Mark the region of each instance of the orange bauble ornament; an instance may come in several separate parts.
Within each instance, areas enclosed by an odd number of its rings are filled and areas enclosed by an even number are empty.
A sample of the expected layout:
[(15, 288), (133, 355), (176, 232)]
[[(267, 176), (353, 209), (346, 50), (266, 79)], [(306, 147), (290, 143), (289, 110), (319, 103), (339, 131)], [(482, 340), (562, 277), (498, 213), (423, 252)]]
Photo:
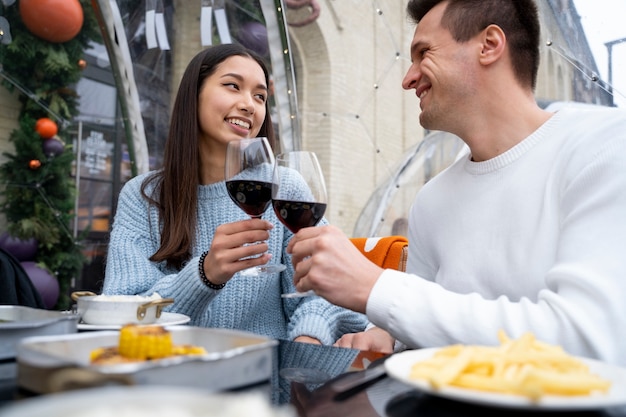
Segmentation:
[(35, 131), (39, 134), (42, 139), (49, 139), (55, 136), (58, 132), (58, 127), (56, 123), (52, 120), (44, 117), (37, 120), (35, 127)]
[(49, 42), (60, 43), (66, 42), (74, 38), (80, 31), (83, 25), (84, 17), (82, 6), (78, 0), (19, 0), (19, 11), (23, 22), (30, 32), (39, 37)]
[(29, 168), (32, 170), (36, 170), (41, 167), (41, 161), (40, 161), (36, 159), (32, 159), (34, 160), (29, 161)]

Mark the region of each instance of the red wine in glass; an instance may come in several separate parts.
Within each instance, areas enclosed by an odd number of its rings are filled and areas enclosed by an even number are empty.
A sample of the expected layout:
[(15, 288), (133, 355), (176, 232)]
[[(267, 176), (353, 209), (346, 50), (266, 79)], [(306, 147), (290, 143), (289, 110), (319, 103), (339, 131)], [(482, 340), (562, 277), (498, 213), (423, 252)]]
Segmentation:
[(296, 233), (302, 228), (314, 226), (321, 220), (325, 212), (327, 204), (323, 203), (295, 201), (274, 199), (272, 204), (275, 212), (279, 220), (292, 232)]
[(270, 205), (271, 201), (272, 183), (263, 181), (249, 180), (230, 180), (225, 182), (229, 194), (234, 203), (240, 207), (245, 212), (252, 217), (260, 218)]
[[(291, 232), (296, 233), (302, 228), (314, 226), (323, 218), (327, 205), (327, 194), (323, 174), (315, 153), (303, 151), (295, 151), (277, 155), (273, 177), (272, 206), (277, 217)], [(285, 298), (291, 298), (315, 295), (313, 291), (302, 293), (298, 292), (281, 295)]]

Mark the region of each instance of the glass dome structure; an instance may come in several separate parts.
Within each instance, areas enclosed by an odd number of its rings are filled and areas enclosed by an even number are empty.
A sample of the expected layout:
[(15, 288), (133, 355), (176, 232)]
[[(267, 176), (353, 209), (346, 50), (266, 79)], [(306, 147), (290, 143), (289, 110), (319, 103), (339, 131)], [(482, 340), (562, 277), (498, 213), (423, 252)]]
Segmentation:
[[(282, 150), (318, 146), (329, 189), (337, 189), (361, 175), (350, 162), (369, 174), (366, 184), (342, 188), (338, 194), (353, 194), (344, 199), (333, 197), (335, 215), (349, 205), (350, 213), (329, 219), (354, 236), (405, 234), (405, 221), (414, 197), (421, 187), (455, 160), (464, 147), (460, 139), (447, 133), (423, 131), (417, 124), (417, 98), (404, 93), (399, 84), (409, 62), (407, 43), (413, 33), (406, 33), (403, 0), (91, 0), (102, 30), (102, 40), (86, 51), (87, 66), (77, 87), (82, 112), (75, 122), (80, 207), (77, 229), (101, 232), (93, 238), (105, 245), (119, 190), (131, 176), (159, 167), (169, 122), (169, 110), (183, 69), (194, 54), (213, 43), (240, 42), (263, 56), (271, 68), (274, 83), (273, 112)], [(626, 31), (622, 24), (626, 3), (622, 0), (539, 0), (543, 34), (540, 105), (564, 100), (620, 107), (626, 106), (626, 70)], [(11, 0), (2, 0), (0, 19), (0, 48), (11, 41), (10, 22), (2, 18), (3, 11), (18, 4)], [(372, 63), (357, 39), (382, 50)], [(354, 145), (362, 147), (356, 163), (345, 156)], [(388, 128), (391, 123), (400, 127), (390, 134)], [(318, 80), (335, 82), (331, 88)], [(1, 71), (0, 75), (8, 80), (12, 75)], [(347, 45), (332, 49), (343, 40)], [(318, 137), (326, 141), (317, 146)]]
[[(333, 13), (337, 9), (314, 0), (202, 0), (192, 8), (180, 0), (120, 0), (113, 2), (99, 0), (94, 2), (107, 35), (104, 42), (119, 91), (131, 91), (121, 98), (126, 134), (133, 136), (137, 146), (129, 146), (125, 153), (135, 151), (128, 158), (144, 170), (158, 166), (168, 122), (168, 108), (181, 67), (198, 49), (214, 43), (238, 42), (264, 56), (272, 70), (274, 84), (274, 118), (278, 128), (281, 150), (299, 149), (302, 145), (301, 109), (303, 104), (298, 98), (298, 81), (294, 61), (303, 59), (304, 52), (293, 48), (291, 26), (313, 25), (321, 13)], [(591, 36), (598, 24), (586, 19), (593, 14), (584, 2), (551, 0), (539, 3), (545, 42), (542, 53), (546, 83), (540, 95), (543, 107), (551, 103), (549, 97), (603, 105), (615, 105), (615, 98), (623, 99), (612, 85), (613, 73), (612, 48), (618, 48), (623, 38), (606, 43), (609, 55), (609, 73), (598, 70), (597, 45)], [(415, 136), (423, 136), (404, 150), (399, 159), (382, 161), (382, 165), (395, 165), (380, 180), (355, 220), (352, 236), (368, 236), (404, 233), (403, 225), (414, 196), (427, 181), (451, 163), (462, 148), (462, 142), (452, 135), (441, 132), (415, 132)], [(378, 15), (398, 3), (381, 2), (354, 5), (355, 12), (370, 9)], [(172, 39), (190, 36), (189, 31), (202, 40), (186, 46)], [(557, 60), (566, 62), (566, 71), (558, 67)], [(343, 16), (332, 15), (337, 23)], [(372, 153), (377, 154), (379, 150), (372, 145)], [(585, 13), (579, 14), (578, 4)]]

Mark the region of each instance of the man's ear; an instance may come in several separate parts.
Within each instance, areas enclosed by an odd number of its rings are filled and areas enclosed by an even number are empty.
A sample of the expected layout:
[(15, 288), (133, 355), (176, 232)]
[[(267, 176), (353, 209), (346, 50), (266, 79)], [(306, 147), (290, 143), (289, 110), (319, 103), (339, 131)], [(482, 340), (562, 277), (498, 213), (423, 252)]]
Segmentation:
[(491, 24), (481, 32), (482, 39), (482, 48), (479, 59), (482, 65), (489, 65), (498, 60), (504, 53), (507, 41), (504, 31), (497, 25)]

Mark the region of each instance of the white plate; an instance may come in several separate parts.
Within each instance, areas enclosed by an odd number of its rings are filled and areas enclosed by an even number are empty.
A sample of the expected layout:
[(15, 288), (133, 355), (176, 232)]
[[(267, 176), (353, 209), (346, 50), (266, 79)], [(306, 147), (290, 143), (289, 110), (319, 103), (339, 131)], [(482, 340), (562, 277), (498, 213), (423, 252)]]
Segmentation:
[(5, 417), (157, 417), (169, 416), (190, 417), (232, 417), (256, 415), (271, 417), (295, 417), (295, 411), (287, 407), (273, 407), (267, 398), (259, 392), (241, 393), (212, 393), (197, 388), (174, 386), (126, 386), (122, 387), (110, 387), (90, 388), (22, 399), (13, 402), (3, 408), (1, 414)]
[[(161, 326), (169, 326), (185, 324), (190, 321), (190, 317), (186, 315), (178, 313), (166, 312), (162, 312), (160, 318), (155, 321), (152, 325)], [(121, 325), (95, 325), (79, 322), (77, 326), (78, 330), (117, 330), (121, 328)]]
[(591, 372), (611, 381), (612, 385), (609, 393), (587, 396), (561, 396), (547, 395), (536, 402), (522, 396), (510, 395), (452, 387), (446, 387), (439, 389), (435, 389), (426, 381), (409, 378), (410, 370), (415, 363), (428, 359), (439, 349), (435, 348), (411, 350), (395, 354), (385, 361), (384, 365), (389, 376), (430, 394), (444, 398), (482, 405), (527, 409), (566, 410), (598, 409), (626, 405), (626, 369), (598, 361), (582, 358), (578, 358), (589, 366)]

